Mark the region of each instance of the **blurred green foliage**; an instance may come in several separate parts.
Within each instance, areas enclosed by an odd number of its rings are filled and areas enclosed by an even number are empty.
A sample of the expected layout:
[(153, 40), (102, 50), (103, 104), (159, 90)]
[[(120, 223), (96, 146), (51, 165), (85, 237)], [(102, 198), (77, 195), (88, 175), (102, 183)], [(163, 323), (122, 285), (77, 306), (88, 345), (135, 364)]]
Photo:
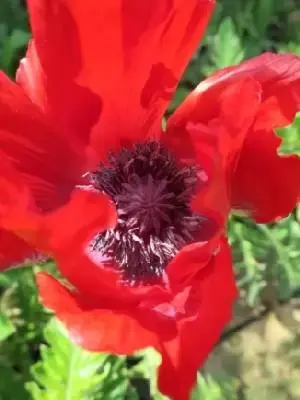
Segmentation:
[[(69, 341), (61, 325), (52, 319), (38, 302), (34, 279), (34, 273), (38, 266), (16, 270), (12, 270), (0, 275), (0, 400), (64, 400), (79, 400), (163, 399), (156, 386), (156, 370), (161, 358), (152, 350), (145, 350), (130, 360), (105, 354), (91, 354), (80, 349)], [(296, 0), (219, 0), (217, 9), (202, 43), (186, 71), (170, 109), (170, 113), (203, 78), (218, 69), (238, 63), (245, 59), (259, 54), (264, 51), (289, 52), (300, 54), (300, 2)], [(298, 209), (290, 217), (276, 224), (258, 225), (239, 216), (232, 216), (229, 226), (229, 236), (233, 251), (237, 276), (241, 292), (239, 305), (246, 308), (251, 317), (240, 318), (224, 333), (223, 342), (228, 340), (251, 323), (273, 311), (282, 304), (292, 305), (300, 300), (300, 214)], [(260, 400), (276, 399), (285, 400), (298, 399), (279, 380), (274, 387), (271, 374), (260, 380), (260, 384), (246, 385), (238, 375), (233, 376), (226, 371), (225, 375), (218, 373), (200, 375), (192, 396), (192, 400), (249, 400), (256, 395)], [(21, 0), (0, 0), (0, 68), (13, 77), (29, 37), (26, 11)], [(283, 139), (281, 153), (300, 152), (300, 118), (296, 117), (295, 124), (279, 131)], [(299, 370), (300, 362), (299, 336), (292, 347), (292, 362)], [(295, 385), (295, 379), (291, 377), (291, 384)]]

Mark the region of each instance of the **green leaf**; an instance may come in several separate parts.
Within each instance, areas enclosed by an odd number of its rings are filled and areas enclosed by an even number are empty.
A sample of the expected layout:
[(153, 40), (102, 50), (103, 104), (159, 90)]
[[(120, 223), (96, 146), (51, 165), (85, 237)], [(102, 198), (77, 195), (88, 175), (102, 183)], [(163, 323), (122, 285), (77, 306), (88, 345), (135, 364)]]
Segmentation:
[(15, 371), (9, 366), (0, 366), (0, 377), (1, 375), (0, 384), (0, 400), (29, 400), (29, 393), (25, 390), (24, 385), (23, 377)]
[(36, 361), (36, 352), (38, 345), (42, 338), (42, 332), (45, 321), (49, 318), (38, 301), (35, 282), (32, 269), (30, 268), (10, 269), (0, 276), (7, 278), (1, 280), (2, 291), (0, 299), (0, 308), (3, 314), (7, 317), (15, 331), (0, 342), (0, 364), (11, 367), (12, 371), (18, 371), (24, 380), (30, 379), (30, 366)]
[(34, 381), (27, 383), (26, 387), (30, 392), (34, 400), (84, 400), (88, 399), (96, 400), (123, 399), (130, 383), (125, 366), (125, 359), (113, 357), (106, 354), (93, 353), (85, 351), (69, 340), (67, 333), (61, 324), (54, 319), (52, 319), (45, 328), (45, 339), (47, 344), (41, 346), (41, 361), (37, 362), (32, 368), (32, 373)]
[(242, 43), (240, 38), (237, 33), (235, 26), (231, 18), (227, 16), (220, 25), (219, 29), (214, 41), (214, 45), (212, 49), (212, 53), (211, 57), (217, 69), (224, 68), (232, 65), (237, 64), (243, 60), (244, 56), (244, 51)]
[(232, 218), (229, 231), (231, 245), (233, 252), (237, 276), (240, 287), (244, 289), (248, 305), (253, 307), (261, 302), (261, 294), (267, 286), (272, 285), (280, 301), (289, 298), (300, 285), (300, 253), (299, 249), (300, 235), (300, 230), (299, 223), (293, 214), (290, 217), (275, 224), (266, 225), (256, 224), (248, 220)]
[(265, 34), (268, 26), (271, 22), (271, 18), (275, 10), (275, 2), (277, 2), (277, 0), (266, 0), (262, 1), (260, 0), (256, 0), (256, 3), (253, 8), (254, 23), (257, 31), (257, 37), (259, 38), (264, 37)]
[(237, 384), (236, 380), (229, 376), (219, 376), (218, 378), (214, 378), (209, 375), (204, 375), (198, 374), (196, 387), (195, 387), (190, 400), (232, 400), (236, 399)]
[(9, 336), (15, 332), (15, 327), (6, 315), (2, 313), (0, 313), (0, 341), (2, 341), (9, 337)]
[[(300, 154), (300, 114), (298, 113), (295, 118), (292, 124), (284, 128), (278, 129), (277, 128), (277, 132), (282, 139), (282, 142), (280, 148), (280, 153), (283, 154)], [(299, 50), (300, 52), (300, 47)]]
[[(2, 68), (9, 72), (13, 65), (14, 60), (15, 62), (16, 53), (19, 49), (25, 46), (28, 41), (30, 37), (29, 33), (19, 29), (15, 29), (10, 35), (6, 37), (2, 44), (1, 55), (1, 62)], [(13, 71), (10, 72), (13, 73)]]
[(142, 357), (142, 361), (141, 361), (134, 367), (132, 372), (134, 376), (139, 377), (139, 376), (149, 381), (151, 397), (157, 400), (165, 400), (168, 398), (161, 394), (158, 389), (157, 382), (157, 371), (159, 366), (161, 362), (161, 356), (157, 351), (152, 348), (148, 348), (135, 354), (138, 357)]

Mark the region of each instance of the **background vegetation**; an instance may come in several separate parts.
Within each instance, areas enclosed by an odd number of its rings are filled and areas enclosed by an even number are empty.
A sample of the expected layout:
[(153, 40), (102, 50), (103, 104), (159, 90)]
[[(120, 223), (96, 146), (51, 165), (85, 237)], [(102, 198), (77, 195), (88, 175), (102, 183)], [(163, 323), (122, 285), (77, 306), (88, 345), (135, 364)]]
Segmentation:
[[(240, 217), (232, 216), (229, 227), (229, 235), (233, 247), (236, 271), (241, 295), (236, 308), (235, 319), (227, 329), (199, 377), (193, 396), (193, 400), (250, 400), (256, 396), (261, 400), (300, 400), (300, 214), (296, 209), (292, 216), (277, 224), (267, 225), (257, 225)], [(163, 399), (156, 389), (155, 376), (160, 357), (149, 349), (130, 358), (112, 356), (108, 354), (90, 354), (74, 346), (68, 339), (61, 325), (51, 318), (38, 302), (34, 281), (34, 274), (40, 266), (34, 266), (0, 274), (0, 400), (80, 400)], [(279, 52), (290, 51), (300, 55), (300, 2), (296, 0), (220, 0), (217, 9), (201, 47), (191, 62), (178, 90), (171, 109), (178, 105), (200, 80), (217, 69), (232, 65), (267, 50)], [(29, 37), (26, 12), (20, 0), (0, 0), (0, 67), (12, 77)], [(279, 132), (284, 138), (282, 152), (300, 151), (300, 118), (296, 118), (294, 125)]]

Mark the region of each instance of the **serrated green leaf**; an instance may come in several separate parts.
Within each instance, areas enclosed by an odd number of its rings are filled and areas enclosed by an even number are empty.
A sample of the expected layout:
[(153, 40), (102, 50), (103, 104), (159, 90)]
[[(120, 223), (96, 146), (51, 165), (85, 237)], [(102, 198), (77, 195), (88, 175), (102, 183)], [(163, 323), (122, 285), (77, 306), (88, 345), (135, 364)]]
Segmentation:
[(237, 64), (243, 60), (244, 56), (244, 51), (241, 40), (237, 33), (235, 26), (231, 18), (227, 16), (222, 22), (219, 27), (219, 31), (215, 38), (213, 50), (212, 55), (212, 59), (217, 69), (226, 67), (232, 65)]
[(41, 346), (41, 360), (32, 367), (32, 373), (34, 380), (26, 385), (34, 400), (77, 400), (120, 399), (124, 398), (129, 385), (129, 380), (125, 366), (125, 359), (113, 357), (106, 354), (94, 353), (88, 352), (82, 349), (69, 340), (67, 333), (61, 324), (54, 319), (52, 319), (45, 328), (45, 334), (46, 345)]
[(268, 283), (274, 286), (274, 290), (278, 293), (279, 299), (287, 299), (300, 285), (300, 265), (299, 248), (300, 234), (299, 223), (295, 221), (295, 217), (292, 216), (287, 219), (281, 221), (275, 225), (257, 225), (245, 219), (233, 220), (230, 225), (230, 239), (232, 247), (239, 284), (239, 286), (246, 290), (248, 304), (252, 307), (260, 303), (260, 296), (261, 292), (266, 285)]

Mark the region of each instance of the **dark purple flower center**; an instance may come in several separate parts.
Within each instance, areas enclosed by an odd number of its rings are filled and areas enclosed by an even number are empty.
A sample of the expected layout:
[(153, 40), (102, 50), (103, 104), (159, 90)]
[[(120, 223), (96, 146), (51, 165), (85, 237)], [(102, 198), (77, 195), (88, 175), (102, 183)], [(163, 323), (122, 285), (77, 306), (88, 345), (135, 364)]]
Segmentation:
[(109, 195), (116, 205), (118, 216), (118, 222), (115, 228), (99, 234), (94, 239), (91, 244), (91, 251), (100, 252), (103, 262), (122, 271), (124, 281), (134, 284), (139, 283), (152, 283), (160, 279), (167, 264), (184, 245), (194, 242), (209, 220), (203, 216), (194, 214), (189, 205), (197, 189), (204, 182), (199, 178), (204, 173), (199, 168), (187, 166), (178, 166), (175, 157), (157, 142), (150, 142), (142, 144), (138, 144), (132, 149), (126, 148), (115, 154), (110, 154), (106, 164), (100, 166), (99, 170), (90, 174), (91, 182), (96, 189), (104, 192)]

